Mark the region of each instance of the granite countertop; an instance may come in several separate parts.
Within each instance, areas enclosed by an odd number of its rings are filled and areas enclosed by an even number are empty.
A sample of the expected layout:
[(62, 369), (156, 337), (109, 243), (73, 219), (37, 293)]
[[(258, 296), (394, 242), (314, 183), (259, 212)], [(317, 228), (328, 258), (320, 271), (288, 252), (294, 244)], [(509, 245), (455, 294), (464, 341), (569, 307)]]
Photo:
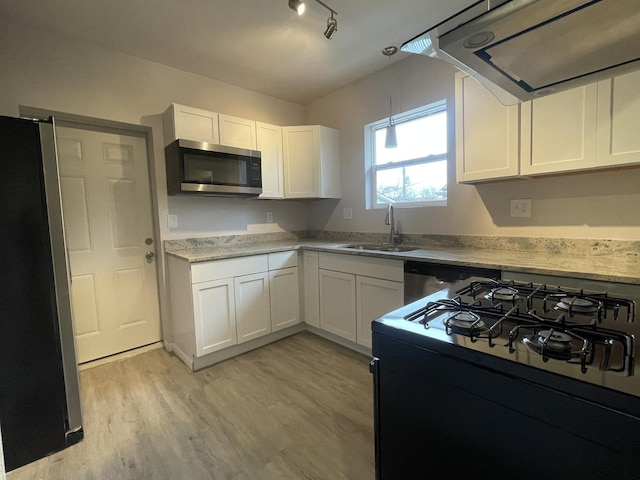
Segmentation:
[(485, 239), (461, 242), (448, 239), (446, 243), (430, 241), (423, 245), (420, 238), (413, 238), (414, 242), (404, 242), (416, 246), (415, 250), (400, 252), (371, 251), (345, 248), (349, 243), (366, 243), (352, 237), (346, 240), (310, 238), (232, 243), (213, 244), (206, 242), (165, 242), (166, 253), (192, 263), (300, 249), (374, 257), (500, 269), (507, 271), (597, 280), (640, 285), (640, 254), (637, 242), (590, 241), (550, 241), (543, 239), (510, 239), (498, 241), (492, 238), (492, 245), (487, 245)]

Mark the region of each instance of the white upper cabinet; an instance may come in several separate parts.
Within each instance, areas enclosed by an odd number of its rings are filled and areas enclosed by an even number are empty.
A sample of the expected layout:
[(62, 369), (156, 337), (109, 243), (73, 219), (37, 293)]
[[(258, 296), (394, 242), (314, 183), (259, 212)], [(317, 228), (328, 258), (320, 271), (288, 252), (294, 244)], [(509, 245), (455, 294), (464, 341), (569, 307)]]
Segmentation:
[(163, 120), (165, 146), (177, 139), (185, 139), (216, 144), (220, 143), (218, 120), (218, 114), (213, 112), (174, 103), (164, 112)]
[[(640, 70), (610, 79), (522, 103), (518, 106), (505, 106), (498, 103), (485, 89), (463, 73), (456, 74), (456, 130), (457, 182), (468, 183), (518, 176), (532, 176), (640, 164), (640, 137), (636, 132), (640, 119)], [(519, 126), (515, 113), (519, 107)]]
[(293, 126), (283, 127), (284, 180), (285, 190), (285, 198), (340, 198), (341, 193), (340, 172), (339, 141), (339, 132), (334, 129), (317, 125), (310, 126)]
[(498, 101), (493, 94), (473, 78), (462, 72), (458, 72), (455, 77), (456, 119), (456, 178), (459, 183), (472, 182), (502, 178), (516, 177), (519, 173), (519, 105), (506, 107)]
[(531, 175), (588, 169), (596, 166), (596, 129), (597, 121), (596, 110), (598, 90), (596, 83), (536, 99), (521, 105), (521, 163), (520, 174)]
[(623, 165), (640, 163), (640, 136), (637, 131), (640, 123), (640, 71), (631, 73), (598, 83), (598, 96), (597, 115), (598, 116), (596, 166), (604, 166)]
[(319, 125), (281, 127), (173, 103), (164, 113), (163, 117), (165, 146), (177, 139), (191, 140), (260, 151), (262, 160), (262, 174), (263, 192), (259, 197), (268, 199), (299, 198), (341, 198), (339, 131)]
[(220, 137), (220, 144), (228, 146), (256, 150), (256, 122), (254, 121), (228, 115), (218, 114), (219, 129)]
[(256, 136), (257, 148), (261, 153), (262, 177), (262, 193), (259, 198), (281, 199), (284, 198), (283, 146), (282, 127), (268, 124), (260, 122), (256, 122)]

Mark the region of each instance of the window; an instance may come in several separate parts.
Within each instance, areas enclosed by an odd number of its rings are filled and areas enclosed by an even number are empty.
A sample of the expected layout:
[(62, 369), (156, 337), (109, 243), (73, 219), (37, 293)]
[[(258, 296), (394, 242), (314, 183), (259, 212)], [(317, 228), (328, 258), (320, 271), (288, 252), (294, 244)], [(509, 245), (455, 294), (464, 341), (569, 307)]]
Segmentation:
[(409, 206), (446, 205), (447, 195), (447, 124), (446, 101), (443, 100), (393, 117), (393, 122), (396, 126), (397, 148), (384, 148), (388, 118), (369, 124), (365, 126), (365, 149), (367, 208), (375, 208), (389, 204), (399, 204)]

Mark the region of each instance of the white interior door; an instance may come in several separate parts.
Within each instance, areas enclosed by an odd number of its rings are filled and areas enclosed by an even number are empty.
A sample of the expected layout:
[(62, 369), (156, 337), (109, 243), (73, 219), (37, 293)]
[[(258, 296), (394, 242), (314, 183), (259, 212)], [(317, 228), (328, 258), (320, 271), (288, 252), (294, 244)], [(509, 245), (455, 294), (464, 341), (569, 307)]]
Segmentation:
[(146, 143), (144, 136), (57, 126), (56, 132), (60, 169), (62, 201), (65, 231), (71, 267), (72, 287), (72, 302), (78, 362), (82, 363), (159, 341), (161, 337), (156, 276), (155, 252)]

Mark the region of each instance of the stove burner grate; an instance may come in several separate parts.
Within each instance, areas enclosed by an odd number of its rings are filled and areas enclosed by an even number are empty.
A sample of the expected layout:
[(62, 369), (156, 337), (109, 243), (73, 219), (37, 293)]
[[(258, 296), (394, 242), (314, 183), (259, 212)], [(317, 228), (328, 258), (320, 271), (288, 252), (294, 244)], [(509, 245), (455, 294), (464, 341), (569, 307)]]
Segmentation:
[(503, 286), (494, 288), (488, 293), (485, 296), (486, 299), (496, 301), (504, 301), (515, 302), (519, 300), (520, 298), (518, 294), (519, 292), (517, 289), (509, 286)]
[[(573, 359), (581, 359), (581, 363), (590, 363), (591, 356), (591, 352), (588, 341), (564, 331), (559, 331), (552, 329), (539, 330), (536, 334), (523, 337), (523, 343), (533, 350), (533, 351), (542, 356), (543, 360), (546, 361), (553, 359), (569, 361)], [(577, 339), (579, 344), (575, 349), (574, 347)], [(585, 365), (582, 372), (586, 371)]]
[(526, 310), (532, 310), (535, 300), (541, 300), (543, 313), (553, 310), (563, 311), (571, 317), (576, 316), (593, 316), (600, 323), (609, 319), (615, 321), (622, 319), (629, 323), (634, 322), (636, 305), (634, 301), (610, 296), (605, 292), (586, 292), (582, 289), (574, 289), (556, 286), (509, 280), (501, 280), (493, 279), (472, 282), (466, 287), (458, 291), (457, 295), (470, 295), (474, 300), (481, 296), (495, 303), (510, 303), (514, 305), (520, 303), (526, 306)]
[[(495, 297), (487, 301), (486, 292), (504, 288), (495, 281), (470, 284), (469, 288), (458, 291), (461, 296), (428, 302), (425, 306), (403, 317), (406, 320), (421, 324), (426, 329), (437, 326), (432, 321), (438, 318), (447, 335), (459, 335), (470, 339), (472, 343), (486, 339), (489, 347), (506, 347), (511, 355), (516, 351), (516, 339), (545, 362), (551, 359), (579, 364), (583, 373), (587, 373), (587, 367), (596, 364), (601, 371), (616, 372), (630, 377), (634, 372), (634, 359), (635, 339), (633, 335), (601, 325), (601, 313), (609, 315), (608, 320), (616, 320), (610, 314), (618, 306), (628, 301), (627, 314), (634, 315), (634, 302), (616, 298), (607, 304), (601, 300), (610, 298), (604, 294), (596, 297), (582, 295), (582, 292), (530, 284), (517, 285), (509, 288), (518, 290), (517, 296), (527, 295), (512, 303), (508, 301), (495, 301)], [(588, 321), (579, 319), (586, 315), (573, 317), (574, 309), (594, 309), (598, 312), (597, 316), (592, 314)], [(565, 303), (571, 312), (558, 307), (548, 308), (539, 304), (550, 302), (553, 298), (553, 304)], [(535, 298), (539, 312), (530, 307), (530, 299)], [(474, 296), (482, 294), (481, 299)], [(559, 313), (551, 315), (555, 310)]]
[(448, 318), (443, 321), (447, 332), (447, 334), (455, 333), (467, 336), (473, 338), (490, 334), (490, 327), (483, 321), (479, 315), (471, 311), (462, 311), (453, 312)]

